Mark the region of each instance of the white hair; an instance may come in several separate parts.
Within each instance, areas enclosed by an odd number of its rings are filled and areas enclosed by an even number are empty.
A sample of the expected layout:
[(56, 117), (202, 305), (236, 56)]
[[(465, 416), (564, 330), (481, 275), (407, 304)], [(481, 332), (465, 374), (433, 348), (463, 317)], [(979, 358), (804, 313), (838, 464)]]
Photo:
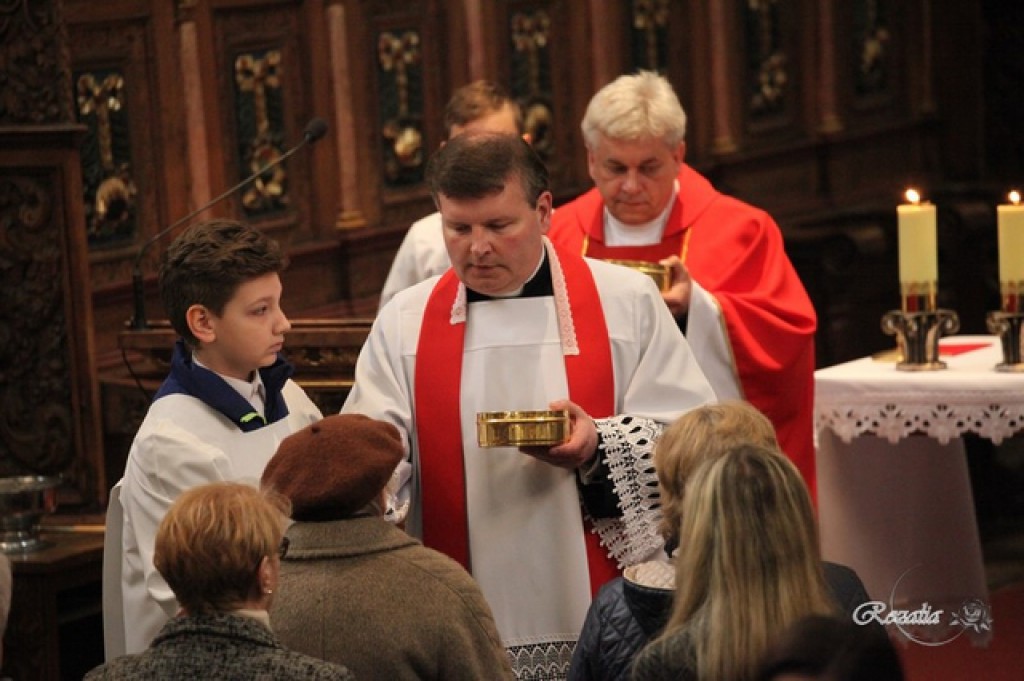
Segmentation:
[(602, 136), (617, 140), (634, 140), (643, 137), (653, 137), (661, 140), (673, 148), (684, 140), (686, 129), (686, 115), (675, 92), (666, 78), (654, 72), (641, 70), (635, 74), (621, 76), (598, 91), (591, 100), (581, 124), (582, 133), (587, 147), (592, 150)]

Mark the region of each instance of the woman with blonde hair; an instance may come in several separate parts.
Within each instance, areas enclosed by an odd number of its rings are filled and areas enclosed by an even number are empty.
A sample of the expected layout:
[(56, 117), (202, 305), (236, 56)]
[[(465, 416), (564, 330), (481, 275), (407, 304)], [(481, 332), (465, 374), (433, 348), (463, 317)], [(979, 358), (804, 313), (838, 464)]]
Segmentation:
[(675, 421), (663, 432), (655, 448), (655, 467), (661, 495), (663, 516), (661, 531), (669, 547), (669, 554), (675, 547), (681, 522), (685, 485), (700, 464), (720, 458), (723, 453), (740, 444), (751, 444), (777, 450), (779, 446), (774, 428), (769, 419), (749, 403), (741, 401), (727, 401), (701, 407), (686, 414)]
[(122, 656), (89, 672), (85, 679), (96, 680), (193, 678), (248, 679), (256, 678), (341, 680), (350, 681), (353, 677), (346, 668), (284, 649), (270, 630), (268, 610), (279, 580), (280, 560), (288, 548), (283, 539), (289, 506), (285, 499), (239, 483), (212, 483), (188, 490), (176, 499), (159, 525), (155, 541), (154, 563), (182, 608), (162, 629), (148, 649), (140, 653)]
[[(699, 464), (719, 459), (724, 453), (741, 444), (751, 444), (779, 451), (772, 423), (750, 403), (736, 400), (701, 406), (681, 416), (663, 432), (655, 447), (654, 460), (663, 513), (661, 532), (666, 541), (666, 557), (626, 567), (622, 576), (604, 585), (590, 606), (570, 667), (569, 681), (616, 681), (628, 678), (635, 655), (663, 629), (671, 610), (677, 571), (668, 557), (675, 550), (682, 521), (685, 485)], [(824, 563), (826, 579), (833, 595), (847, 613), (869, 599), (855, 572), (844, 566)]]
[(747, 681), (753, 679), (759, 663), (774, 638), (801, 618), (811, 615), (838, 615), (840, 611), (828, 588), (819, 555), (815, 520), (809, 493), (795, 466), (776, 450), (745, 443), (732, 448), (718, 458), (699, 465), (686, 484), (681, 509), (680, 550), (676, 560), (676, 592), (672, 613), (664, 632), (637, 656), (632, 673), (634, 679), (698, 679), (702, 681)]
[[(622, 575), (603, 586), (589, 609), (570, 667), (569, 681), (610, 681), (627, 678), (634, 655), (662, 629), (670, 611), (674, 584), (674, 569), (667, 555), (658, 559), (627, 567)], [(666, 428), (655, 445), (654, 460), (664, 517), (661, 524), (661, 532), (666, 541), (666, 551), (669, 555), (677, 544), (684, 485), (695, 468), (703, 461), (716, 459), (731, 447), (745, 442), (770, 447), (778, 447), (773, 425), (765, 416), (750, 404), (742, 401), (728, 401), (699, 407), (681, 416)]]

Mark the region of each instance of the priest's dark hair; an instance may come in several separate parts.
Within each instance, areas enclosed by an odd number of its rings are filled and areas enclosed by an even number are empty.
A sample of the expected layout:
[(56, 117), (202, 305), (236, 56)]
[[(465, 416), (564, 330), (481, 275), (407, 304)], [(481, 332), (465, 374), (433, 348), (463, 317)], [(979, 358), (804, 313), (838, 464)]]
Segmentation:
[(427, 182), (436, 205), (440, 195), (456, 200), (479, 199), (500, 193), (510, 179), (517, 176), (522, 185), (524, 195), (530, 206), (535, 205), (541, 194), (549, 189), (548, 171), (544, 163), (532, 147), (518, 135), (488, 133), (465, 133), (450, 140), (431, 157), (427, 170)]

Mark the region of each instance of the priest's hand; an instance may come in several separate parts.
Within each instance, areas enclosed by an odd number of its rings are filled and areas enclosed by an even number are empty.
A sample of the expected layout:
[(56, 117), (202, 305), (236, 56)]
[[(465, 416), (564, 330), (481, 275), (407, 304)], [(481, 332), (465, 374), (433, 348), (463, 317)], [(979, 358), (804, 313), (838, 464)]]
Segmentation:
[(670, 269), (670, 289), (662, 292), (663, 299), (674, 317), (679, 318), (688, 312), (691, 294), (691, 278), (689, 272), (678, 256), (673, 255), (659, 262)]
[(522, 447), (521, 451), (543, 462), (559, 467), (574, 470), (589, 462), (597, 454), (598, 436), (596, 426), (592, 418), (578, 405), (568, 400), (557, 400), (548, 405), (551, 410), (568, 409), (570, 421), (570, 440), (555, 447)]

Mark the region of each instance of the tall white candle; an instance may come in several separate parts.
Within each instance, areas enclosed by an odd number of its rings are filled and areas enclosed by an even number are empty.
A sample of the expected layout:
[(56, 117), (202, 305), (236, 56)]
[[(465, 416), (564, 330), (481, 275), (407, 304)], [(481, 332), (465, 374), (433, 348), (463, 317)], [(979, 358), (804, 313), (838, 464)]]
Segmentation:
[(1014, 191), (1009, 194), (1010, 203), (997, 206), (998, 230), (999, 277), (1000, 283), (1017, 283), (1024, 282), (1024, 205), (1020, 204), (1021, 197), (1018, 192)]
[(907, 203), (898, 206), (899, 276), (901, 285), (914, 284), (935, 284), (937, 279), (936, 207), (928, 203), (921, 203), (920, 196), (915, 190), (911, 189), (906, 192)]

